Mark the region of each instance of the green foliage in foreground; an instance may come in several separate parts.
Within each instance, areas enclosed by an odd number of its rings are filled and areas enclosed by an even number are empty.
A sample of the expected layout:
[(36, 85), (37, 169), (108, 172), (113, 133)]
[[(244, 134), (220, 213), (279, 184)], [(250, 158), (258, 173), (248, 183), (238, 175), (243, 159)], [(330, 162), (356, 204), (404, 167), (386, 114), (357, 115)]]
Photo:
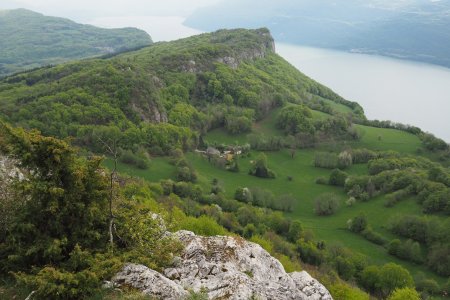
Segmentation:
[[(3, 274), (13, 274), (19, 284), (23, 284), (36, 291), (36, 297), (43, 299), (81, 299), (98, 290), (102, 280), (109, 278), (127, 261), (141, 262), (152, 268), (157, 269), (169, 264), (174, 254), (181, 250), (178, 242), (169, 237), (161, 238), (164, 229), (158, 220), (152, 217), (152, 211), (158, 212), (158, 206), (154, 201), (150, 192), (137, 186), (128, 185), (117, 194), (116, 187), (109, 185), (108, 176), (100, 167), (100, 158), (85, 159), (78, 157), (74, 149), (65, 142), (51, 137), (44, 137), (35, 131), (28, 133), (20, 129), (14, 129), (4, 123), (0, 123), (0, 148), (1, 152), (16, 160), (25, 173), (23, 180), (14, 179), (13, 185), (9, 186), (14, 192), (10, 194), (18, 200), (25, 199), (21, 206), (11, 211), (1, 212), (7, 215), (7, 222), (2, 223), (0, 230), (0, 268)], [(109, 204), (114, 215), (115, 233), (108, 233), (108, 224), (111, 220)], [(110, 244), (110, 234), (116, 237), (116, 241)], [(115, 199), (110, 198), (111, 192)]]
[(78, 24), (67, 19), (45, 16), (39, 13), (23, 9), (0, 10), (0, 39), (2, 43), (0, 50), (0, 77), (20, 71), (24, 71), (46, 65), (55, 64), (77, 59), (95, 56), (146, 46), (152, 43), (150, 36), (143, 31), (135, 28), (111, 29), (100, 28), (89, 25)]

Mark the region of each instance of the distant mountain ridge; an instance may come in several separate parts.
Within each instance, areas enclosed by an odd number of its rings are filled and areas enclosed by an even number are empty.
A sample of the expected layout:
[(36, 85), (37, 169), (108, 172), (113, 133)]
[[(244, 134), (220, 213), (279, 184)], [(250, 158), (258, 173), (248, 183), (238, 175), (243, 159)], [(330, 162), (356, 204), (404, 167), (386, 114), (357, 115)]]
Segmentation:
[(252, 0), (237, 1), (231, 0), (198, 10), (186, 20), (185, 25), (204, 30), (212, 30), (240, 26), (250, 28), (264, 26), (269, 28), (277, 41), (302, 45), (381, 55), (430, 63), (450, 67), (450, 1), (446, 0), (437, 1), (421, 0), (392, 1), (378, 0), (367, 1), (355, 0), (339, 0), (335, 1), (317, 0), (284, 0), (273, 2), (266, 0), (256, 2)]
[(67, 61), (123, 51), (152, 44), (152, 39), (145, 31), (134, 28), (106, 29), (88, 25), (79, 24), (67, 19), (55, 17), (51, 17), (25, 9), (16, 9), (14, 10), (0, 10), (0, 77), (20, 71), (26, 70), (45, 65), (59, 63)]

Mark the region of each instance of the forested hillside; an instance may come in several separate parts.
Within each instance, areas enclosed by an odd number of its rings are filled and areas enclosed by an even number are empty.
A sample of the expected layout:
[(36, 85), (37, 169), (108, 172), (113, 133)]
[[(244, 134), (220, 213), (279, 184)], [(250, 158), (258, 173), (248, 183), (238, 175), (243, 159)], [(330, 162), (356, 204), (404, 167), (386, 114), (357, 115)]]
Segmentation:
[(145, 32), (136, 28), (106, 29), (76, 23), (67, 19), (45, 16), (39, 13), (23, 9), (14, 10), (0, 10), (0, 38), (1, 42), (0, 53), (0, 77), (20, 71), (27, 70), (46, 65), (55, 64), (72, 60), (112, 53), (149, 45), (152, 41), (149, 35)]
[[(417, 128), (387, 121), (367, 121), (360, 106), (343, 98), (301, 73), (275, 53), (273, 38), (267, 29), (246, 30), (236, 29), (204, 34), (172, 42), (157, 43), (139, 50), (55, 66), (9, 76), (0, 81), (0, 160), (16, 166), (24, 176), (2, 182), (4, 210), (0, 231), (0, 266), (3, 274), (14, 274), (14, 279), (6, 276), (0, 294), (11, 295), (22, 291), (25, 295), (34, 290), (39, 298), (74, 299), (93, 297), (119, 297), (114, 289), (100, 290), (102, 280), (107, 280), (127, 262), (141, 263), (157, 271), (172, 266), (180, 245), (172, 239), (157, 239), (164, 235), (155, 213), (161, 216), (169, 230), (186, 229), (201, 235), (238, 235), (259, 244), (281, 262), (287, 272), (307, 270), (324, 284), (335, 299), (369, 299), (369, 295), (381, 299), (418, 299), (422, 297), (446, 298), (450, 287), (449, 277), (450, 151), (447, 143)], [(207, 295), (209, 291), (198, 290), (190, 299)]]
[[(110, 58), (86, 60), (8, 77), (0, 82), (0, 112), (11, 123), (28, 128), (38, 129), (45, 135), (61, 137), (75, 137), (77, 144), (93, 148), (98, 147), (95, 136), (107, 131), (115, 131), (122, 142), (122, 147), (131, 149), (135, 146), (145, 145), (154, 153), (165, 153), (174, 146), (192, 150), (200, 136), (211, 129), (224, 126), (231, 133), (250, 132), (252, 122), (262, 119), (274, 108), (290, 103), (303, 104), (311, 108), (335, 115), (330, 124), (316, 124), (326, 139), (336, 134), (341, 138), (351, 137), (354, 133), (347, 116), (364, 119), (363, 111), (357, 103), (346, 101), (327, 88), (315, 82), (299, 72), (274, 52), (273, 40), (266, 28), (252, 31), (243, 30), (219, 31), (169, 43), (159, 43), (139, 51), (126, 53)], [(341, 107), (348, 110), (349, 115), (338, 112)], [(160, 129), (169, 136), (159, 137)], [(334, 121), (338, 126), (331, 126)]]

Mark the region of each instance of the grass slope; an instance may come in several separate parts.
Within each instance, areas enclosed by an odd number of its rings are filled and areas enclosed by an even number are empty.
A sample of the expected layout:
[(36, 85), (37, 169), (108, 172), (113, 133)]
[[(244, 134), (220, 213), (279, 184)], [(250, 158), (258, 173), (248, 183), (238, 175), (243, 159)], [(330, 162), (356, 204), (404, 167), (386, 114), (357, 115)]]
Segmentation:
[[(346, 229), (347, 221), (361, 212), (365, 213), (372, 228), (389, 240), (397, 237), (391, 234), (386, 228), (386, 221), (398, 214), (409, 214), (422, 215), (421, 207), (412, 199), (403, 200), (391, 209), (384, 206), (385, 196), (379, 196), (367, 202), (358, 202), (352, 207), (345, 206), (344, 202), (348, 197), (342, 188), (326, 185), (319, 185), (314, 182), (319, 177), (328, 177), (331, 170), (316, 168), (312, 165), (316, 151), (337, 150), (350, 146), (354, 148), (366, 148), (376, 150), (390, 150), (408, 154), (417, 154), (417, 149), (422, 149), (422, 153), (427, 156), (418, 137), (409, 133), (393, 129), (376, 128), (362, 125), (355, 125), (362, 138), (356, 142), (348, 141), (327, 143), (320, 145), (314, 149), (306, 149), (298, 150), (293, 158), (288, 150), (273, 152), (266, 152), (270, 168), (277, 174), (277, 178), (272, 180), (256, 178), (247, 174), (253, 160), (259, 153), (253, 150), (250, 157), (239, 159), (240, 173), (234, 173), (215, 167), (199, 154), (191, 152), (185, 156), (198, 173), (198, 182), (207, 192), (211, 187), (212, 179), (218, 179), (227, 196), (232, 198), (237, 187), (258, 187), (272, 191), (275, 195), (292, 194), (296, 199), (296, 204), (293, 212), (286, 214), (288, 218), (300, 220), (305, 228), (313, 230), (317, 238), (326, 241), (328, 245), (336, 243), (343, 245), (367, 256), (372, 264), (383, 264), (389, 262), (394, 262), (407, 268), (414, 275), (422, 272), (442, 284), (446, 279), (438, 276), (426, 268), (397, 258), (387, 254), (386, 249), (370, 242)], [(165, 178), (173, 178), (173, 167), (165, 158), (157, 158), (152, 160), (151, 169), (143, 171), (119, 163), (119, 171), (153, 181)], [(335, 193), (341, 200), (341, 206), (337, 214), (327, 217), (317, 216), (314, 212), (314, 199), (321, 194), (327, 192)], [(233, 135), (228, 133), (221, 127), (208, 132), (204, 139), (211, 144), (246, 144), (248, 134)], [(276, 121), (281, 109), (277, 107), (267, 117), (253, 124), (252, 133), (282, 136), (282, 132), (275, 127)], [(357, 164), (345, 171), (353, 175), (363, 175), (368, 173), (366, 164)], [(313, 118), (317, 120), (330, 117), (330, 115), (313, 110)], [(107, 160), (107, 166), (111, 166), (111, 162)], [(288, 177), (293, 177), (292, 181), (288, 181)]]

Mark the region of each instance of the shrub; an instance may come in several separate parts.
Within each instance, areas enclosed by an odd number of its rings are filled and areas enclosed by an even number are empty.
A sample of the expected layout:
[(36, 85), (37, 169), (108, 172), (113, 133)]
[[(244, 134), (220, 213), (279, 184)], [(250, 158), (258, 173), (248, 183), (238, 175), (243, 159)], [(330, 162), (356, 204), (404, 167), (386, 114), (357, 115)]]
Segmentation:
[(423, 133), (420, 137), (425, 148), (432, 151), (442, 150), (446, 150), (450, 147), (449, 146), (446, 142), (441, 139), (437, 138), (433, 135), (428, 133)]
[(313, 134), (315, 130), (312, 120), (312, 114), (310, 110), (306, 106), (300, 105), (294, 106), (289, 106), (282, 109), (277, 119), (276, 124), (278, 128), (284, 130), (288, 134), (295, 135), (299, 133)]
[(314, 162), (314, 166), (319, 168), (323, 168), (334, 169), (338, 167), (338, 157), (335, 153), (325, 152), (319, 152), (315, 154)]
[(343, 169), (347, 168), (351, 166), (353, 161), (351, 153), (347, 151), (342, 151), (338, 156), (338, 167), (342, 169)]
[(293, 209), (296, 201), (295, 197), (291, 194), (286, 194), (279, 196), (275, 201), (274, 206), (273, 208), (288, 212), (292, 212)]
[(352, 197), (361, 201), (366, 201), (370, 198), (369, 197), (368, 193), (363, 190), (359, 185), (355, 185), (347, 194), (348, 196)]
[(100, 284), (100, 281), (96, 274), (88, 270), (78, 271), (80, 272), (72, 272), (52, 267), (44, 267), (35, 275), (28, 275), (23, 273), (19, 273), (15, 276), (19, 283), (27, 286), (33, 288), (36, 292), (35, 296), (41, 299), (81, 299), (93, 294), (93, 293), (97, 291)]
[(439, 285), (438, 284), (435, 280), (431, 279), (424, 279), (417, 282), (416, 285), (417, 290), (424, 292), (431, 295), (435, 295), (439, 293), (440, 289)]
[(273, 193), (269, 190), (264, 189), (257, 187), (253, 187), (255, 188), (250, 188), (250, 190), (252, 197), (252, 204), (256, 206), (273, 208), (274, 206), (275, 208), (275, 197)]
[(360, 213), (359, 216), (356, 217), (350, 220), (349, 225), (349, 230), (356, 233), (359, 233), (366, 229), (368, 224), (366, 216), (362, 213)]
[(194, 182), (197, 180), (197, 175), (194, 169), (190, 167), (186, 166), (182, 167), (178, 167), (176, 171), (176, 175), (177, 181)]
[(325, 185), (328, 184), (329, 180), (328, 180), (324, 177), (318, 177), (315, 182), (317, 184)]
[(248, 203), (253, 201), (253, 197), (251, 192), (250, 189), (246, 188), (238, 188), (235, 192), (234, 199), (235, 199), (242, 202), (246, 202)]
[(342, 283), (333, 283), (332, 285), (328, 287), (331, 294), (335, 300), (369, 300), (370, 296), (366, 293), (355, 287), (352, 287), (346, 284)]
[(366, 149), (353, 149), (352, 152), (353, 163), (355, 164), (359, 164), (366, 163), (373, 159), (377, 158), (377, 154), (373, 151)]
[(400, 288), (402, 289), (397, 289), (386, 299), (389, 300), (420, 300), (421, 298), (420, 296), (415, 289), (411, 288)]
[(367, 266), (361, 273), (359, 280), (360, 285), (366, 289), (368, 291), (372, 293), (379, 292), (381, 287), (380, 285), (381, 283), (381, 275), (380, 268), (377, 266)]
[(228, 232), (213, 219), (208, 216), (201, 216), (198, 218), (191, 217), (187, 217), (179, 223), (179, 227), (193, 232), (198, 235), (210, 236), (221, 235), (227, 235)]
[(406, 269), (399, 265), (392, 263), (388, 263), (381, 268), (380, 277), (380, 283), (382, 294), (385, 296), (389, 295), (395, 290), (399, 288), (411, 287), (415, 286), (413, 280), (410, 274)]
[(276, 177), (275, 173), (267, 167), (267, 156), (263, 153), (261, 153), (258, 157), (249, 171), (249, 175), (251, 175), (262, 178), (268, 178), (272, 179)]
[(340, 202), (338, 197), (334, 194), (330, 193), (326, 193), (320, 195), (316, 198), (314, 203), (315, 207), (315, 213), (318, 215), (324, 216), (331, 215), (335, 213), (339, 207)]
[(241, 133), (250, 132), (252, 127), (252, 120), (244, 116), (234, 116), (230, 115), (225, 118), (225, 128), (229, 133), (233, 134), (237, 134)]
[(342, 171), (339, 169), (335, 169), (331, 172), (328, 183), (331, 185), (342, 186), (342, 188), (345, 184), (346, 179), (347, 181), (348, 175), (347, 173)]
[(412, 188), (411, 187), (407, 187), (409, 188), (402, 189), (392, 193), (386, 196), (386, 200), (385, 201), (384, 206), (389, 207), (393, 207), (395, 204), (409, 196), (412, 192)]
[(354, 205), (356, 202), (356, 198), (354, 197), (349, 197), (348, 201), (347, 199), (345, 203), (345, 204), (350, 207)]
[(374, 231), (373, 230), (370, 226), (367, 226), (367, 228), (361, 232), (361, 235), (366, 239), (371, 242), (379, 245), (383, 245), (387, 243), (387, 240), (380, 234)]
[(323, 251), (318, 249), (316, 245), (312, 242), (311, 241), (307, 242), (302, 240), (298, 240), (296, 244), (296, 250), (299, 254), (302, 261), (309, 264), (316, 265), (316, 266), (321, 264), (325, 260), (325, 256)]
[(130, 150), (126, 150), (121, 153), (119, 160), (123, 163), (133, 165), (141, 169), (148, 169), (149, 165), (149, 161), (147, 158), (139, 156), (135, 154), (131, 151)]
[(437, 244), (432, 247), (431, 248), (428, 254), (427, 263), (430, 268), (440, 275), (445, 276), (450, 276), (450, 244)]
[(289, 230), (287, 236), (288, 240), (294, 243), (299, 239), (300, 239), (302, 234), (303, 234), (303, 228), (302, 224), (298, 221), (293, 221), (290, 223)]
[(427, 198), (425, 200), (422, 205), (423, 205), (423, 209), (425, 213), (433, 213), (442, 212), (446, 214), (446, 215), (450, 215), (450, 188), (447, 188), (442, 190), (431, 192)]

